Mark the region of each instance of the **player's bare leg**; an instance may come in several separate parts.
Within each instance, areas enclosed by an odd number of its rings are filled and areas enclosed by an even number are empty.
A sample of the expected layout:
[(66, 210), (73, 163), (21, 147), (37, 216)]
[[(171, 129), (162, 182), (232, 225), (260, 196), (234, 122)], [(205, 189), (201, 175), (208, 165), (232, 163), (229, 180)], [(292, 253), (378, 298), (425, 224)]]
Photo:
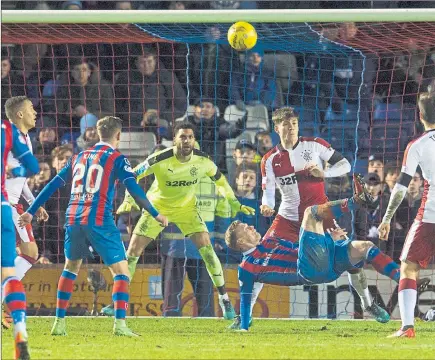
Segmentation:
[(14, 359), (25, 360), (30, 359), (28, 344), (28, 336), (26, 326), (26, 300), (24, 288), (20, 280), (15, 276), (15, 267), (2, 267), (1, 271), (2, 287), (2, 292), (4, 296), (4, 301), (9, 307), (14, 324), (13, 329), (14, 327), (15, 352)]
[(66, 259), (63, 272), (62, 273), (59, 280), (57, 290), (56, 317), (51, 331), (51, 335), (56, 336), (67, 336), (66, 329), (65, 316), (72, 293), (74, 285), (74, 282), (80, 270), (82, 260), (74, 260)]
[(112, 299), (114, 304), (115, 316), (115, 320), (113, 330), (113, 334), (119, 336), (135, 337), (139, 336), (132, 331), (127, 327), (125, 319), (129, 301), (129, 292), (130, 274), (127, 261), (123, 260), (109, 266), (114, 280), (112, 295)]
[[(133, 279), (136, 269), (138, 261), (144, 250), (154, 239), (148, 237), (139, 235), (137, 234), (133, 234), (131, 239), (126, 253), (127, 255), (128, 268), (129, 272), (130, 282)], [(112, 303), (104, 307), (103, 307), (100, 313), (105, 316), (115, 316), (114, 304)]]
[(211, 244), (210, 240), (209, 233), (205, 232), (199, 232), (188, 235), (197, 248), (205, 264), (210, 277), (213, 283), (217, 289), (219, 294), (219, 302), (225, 319), (230, 320), (235, 317), (235, 312), (225, 288), (225, 283), (222, 266)]
[(420, 269), (418, 264), (406, 260), (401, 262), (401, 268), (398, 297), (400, 313), (401, 315), (402, 327), (396, 332), (388, 337), (393, 338), (400, 337), (409, 338), (415, 338), (414, 319), (414, 313), (417, 297), (417, 281)]

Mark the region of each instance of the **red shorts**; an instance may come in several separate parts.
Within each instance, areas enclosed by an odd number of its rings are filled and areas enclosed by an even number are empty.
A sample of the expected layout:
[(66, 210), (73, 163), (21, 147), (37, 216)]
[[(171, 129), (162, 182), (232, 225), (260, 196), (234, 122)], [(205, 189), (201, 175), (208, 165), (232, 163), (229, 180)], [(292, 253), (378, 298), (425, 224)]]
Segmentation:
[[(296, 243), (299, 242), (299, 235), (302, 222), (289, 220), (285, 218), (280, 215), (277, 215), (274, 220), (272, 224), (264, 237), (276, 237)], [(335, 228), (334, 219), (331, 219), (323, 221), (324, 229)]]
[(408, 261), (419, 264), (421, 268), (426, 268), (431, 260), (435, 255), (435, 223), (425, 223), (415, 219), (407, 235), (400, 259), (402, 261)]
[(16, 246), (18, 246), (23, 242), (35, 242), (34, 238), (31, 224), (27, 224), (24, 228), (20, 228), (18, 224), (18, 217), (25, 212), (23, 207), (21, 204), (12, 205), (13, 220), (15, 225), (16, 239)]

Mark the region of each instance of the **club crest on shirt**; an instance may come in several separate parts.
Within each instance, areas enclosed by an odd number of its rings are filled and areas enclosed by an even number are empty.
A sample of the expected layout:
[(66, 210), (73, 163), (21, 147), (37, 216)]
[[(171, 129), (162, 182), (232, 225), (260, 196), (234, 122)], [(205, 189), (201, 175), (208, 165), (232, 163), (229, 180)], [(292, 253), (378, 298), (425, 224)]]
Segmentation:
[(302, 155), (303, 159), (306, 161), (310, 161), (314, 158), (312, 156), (312, 151), (310, 150), (304, 150), (301, 155)]
[(192, 177), (196, 177), (197, 175), (198, 169), (194, 166), (190, 169), (190, 173)]

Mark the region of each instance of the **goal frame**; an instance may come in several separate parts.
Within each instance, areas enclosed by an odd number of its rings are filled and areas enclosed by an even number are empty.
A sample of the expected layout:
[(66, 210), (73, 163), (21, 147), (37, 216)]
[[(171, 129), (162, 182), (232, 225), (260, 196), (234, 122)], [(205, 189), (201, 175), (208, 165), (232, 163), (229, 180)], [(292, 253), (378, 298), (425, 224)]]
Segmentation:
[(430, 22), (435, 21), (435, 8), (419, 8), (417, 9), (312, 9), (308, 10), (296, 9), (252, 10), (220, 10), (216, 11), (208, 10), (127, 10), (100, 10), (96, 11), (90, 10), (6, 10), (2, 11), (2, 23), (62, 24), (109, 23), (194, 23), (230, 23), (242, 20), (252, 22), (264, 23), (273, 22), (277, 23), (326, 22)]

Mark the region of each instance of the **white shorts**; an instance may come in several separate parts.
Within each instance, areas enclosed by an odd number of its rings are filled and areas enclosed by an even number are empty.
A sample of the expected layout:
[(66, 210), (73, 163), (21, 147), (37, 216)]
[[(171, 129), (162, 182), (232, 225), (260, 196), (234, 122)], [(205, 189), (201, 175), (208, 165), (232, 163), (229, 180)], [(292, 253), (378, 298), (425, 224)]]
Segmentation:
[(21, 228), (18, 224), (18, 220), (21, 214), (25, 213), (23, 207), (20, 203), (16, 205), (12, 205), (12, 211), (13, 221), (15, 226), (16, 236), (16, 245), (18, 246), (23, 242), (35, 242), (34, 238), (31, 224), (27, 224), (24, 228)]

